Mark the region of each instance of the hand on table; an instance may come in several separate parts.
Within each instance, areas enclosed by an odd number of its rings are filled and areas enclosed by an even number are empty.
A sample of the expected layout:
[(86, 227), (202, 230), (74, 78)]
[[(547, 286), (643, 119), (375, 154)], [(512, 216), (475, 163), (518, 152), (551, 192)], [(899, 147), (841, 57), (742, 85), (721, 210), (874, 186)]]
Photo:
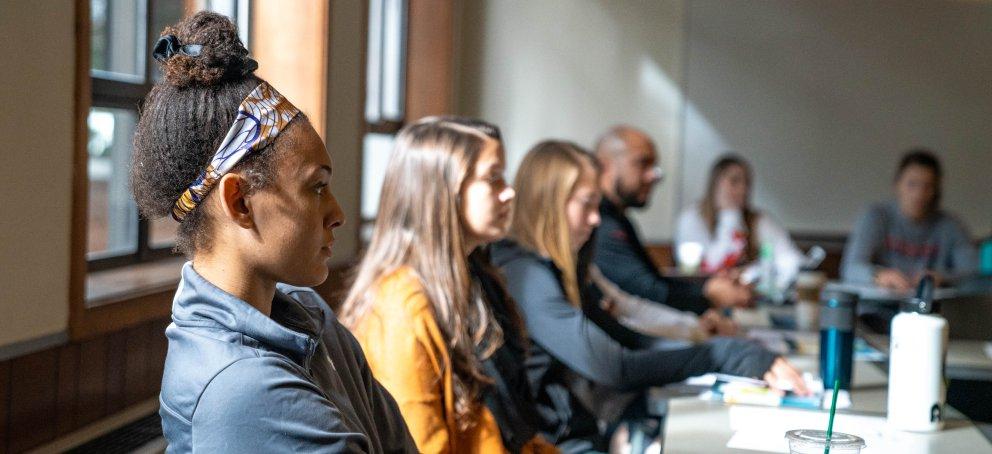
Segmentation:
[(789, 390), (801, 396), (807, 396), (811, 394), (802, 376), (802, 373), (784, 358), (778, 356), (773, 363), (770, 369), (764, 374), (763, 379), (773, 388), (781, 390)]
[(727, 336), (733, 336), (737, 334), (739, 327), (737, 323), (730, 318), (723, 315), (721, 310), (713, 309), (709, 309), (699, 317), (699, 323), (701, 328), (710, 335)]
[(732, 273), (720, 273), (708, 279), (704, 284), (703, 290), (704, 296), (712, 302), (715, 307), (723, 308), (734, 307), (749, 307), (753, 302), (754, 295), (751, 286), (745, 285), (739, 282)]
[(891, 268), (882, 268), (875, 273), (875, 284), (881, 287), (889, 289), (898, 292), (904, 293), (913, 290), (913, 283), (910, 278), (898, 270)]

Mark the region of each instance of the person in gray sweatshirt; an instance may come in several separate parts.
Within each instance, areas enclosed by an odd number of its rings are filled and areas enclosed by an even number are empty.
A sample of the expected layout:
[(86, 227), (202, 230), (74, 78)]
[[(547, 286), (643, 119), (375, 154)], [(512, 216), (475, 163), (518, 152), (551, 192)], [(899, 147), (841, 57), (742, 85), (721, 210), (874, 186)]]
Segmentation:
[(923, 149), (914, 149), (906, 153), (899, 163), (894, 182), (895, 200), (873, 204), (859, 218), (847, 242), (841, 265), (841, 276), (844, 281), (860, 284), (872, 284), (901, 293), (909, 292), (924, 274), (933, 275), (938, 282), (947, 283), (977, 272), (977, 252), (965, 227), (958, 219), (940, 208), (942, 173), (940, 162), (931, 151)]

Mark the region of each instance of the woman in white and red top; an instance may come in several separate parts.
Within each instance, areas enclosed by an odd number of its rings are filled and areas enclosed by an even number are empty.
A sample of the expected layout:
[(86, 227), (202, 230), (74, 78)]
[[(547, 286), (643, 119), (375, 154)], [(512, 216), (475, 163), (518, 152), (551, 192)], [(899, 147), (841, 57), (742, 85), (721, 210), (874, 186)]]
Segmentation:
[(749, 202), (752, 177), (752, 172), (747, 162), (739, 156), (731, 154), (719, 158), (711, 170), (704, 198), (681, 213), (678, 219), (675, 232), (676, 252), (685, 243), (698, 243), (703, 249), (700, 271), (709, 275), (758, 262), (762, 245), (768, 245), (773, 251), (777, 287), (784, 288), (795, 277), (804, 258), (789, 236), (788, 232), (767, 214), (753, 209)]

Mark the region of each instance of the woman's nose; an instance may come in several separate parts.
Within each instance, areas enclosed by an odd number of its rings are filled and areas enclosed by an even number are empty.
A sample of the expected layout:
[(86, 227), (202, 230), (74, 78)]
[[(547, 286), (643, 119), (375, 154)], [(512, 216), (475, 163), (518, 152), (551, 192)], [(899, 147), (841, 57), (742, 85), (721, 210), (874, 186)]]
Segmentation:
[(324, 229), (330, 230), (344, 225), (346, 220), (343, 211), (335, 198), (332, 194), (330, 197), (330, 205), (329, 210), (324, 219)]
[(498, 200), (502, 203), (506, 203), (512, 200), (515, 196), (515, 190), (510, 186), (508, 186), (500, 192), (498, 196)]
[(598, 211), (593, 211), (590, 215), (588, 219), (589, 225), (593, 227), (597, 227), (600, 223), (601, 221), (601, 217)]

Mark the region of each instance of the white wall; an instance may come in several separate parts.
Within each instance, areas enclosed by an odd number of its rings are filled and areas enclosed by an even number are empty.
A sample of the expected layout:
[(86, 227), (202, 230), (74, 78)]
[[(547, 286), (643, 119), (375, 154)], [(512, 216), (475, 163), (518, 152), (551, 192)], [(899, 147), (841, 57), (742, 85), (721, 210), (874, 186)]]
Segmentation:
[(992, 170), (992, 1), (820, 1), (768, 0), (757, 2), (731, 2), (720, 0), (691, 0), (687, 5), (687, 117), (685, 138), (683, 203), (695, 200), (704, 189), (706, 174), (715, 156), (726, 150), (737, 150), (752, 162), (756, 170), (755, 204), (776, 214), (790, 229), (816, 232), (847, 231), (864, 204), (889, 196), (896, 160), (907, 147), (922, 145), (937, 149), (946, 167), (944, 206), (960, 214), (975, 234), (988, 234), (992, 221), (989, 175)]
[(613, 123), (627, 122), (646, 129), (657, 141), (669, 178), (656, 191), (652, 207), (637, 216), (645, 238), (654, 241), (670, 239), (673, 213), (700, 196), (711, 161), (725, 150), (736, 150), (752, 161), (757, 174), (755, 204), (774, 213), (790, 230), (812, 232), (846, 232), (865, 203), (888, 197), (896, 159), (908, 146), (921, 145), (938, 149), (946, 167), (945, 206), (959, 213), (975, 234), (988, 234), (992, 219), (988, 178), (992, 160), (992, 1), (864, 1), (770, 0), (755, 2), (715, 0), (658, 1), (544, 0), (535, 2), (491, 0), (462, 5), (457, 86), (459, 113), (481, 117), (503, 126), (512, 170), (529, 147), (544, 137), (569, 138), (589, 147), (599, 132)]
[(0, 346), (61, 332), (67, 328), (70, 239), (74, 105), (74, 8), (70, 7), (44, 7), (30, 0), (0, 1), (0, 42), (4, 43), (2, 54), (3, 69), (0, 73), (0, 135), (3, 139), (0, 149), (0, 300)]
[(516, 1), (476, 1), (462, 7), (458, 48), (457, 101), (458, 113), (477, 116), (496, 123), (503, 128), (511, 173), (530, 146), (545, 138), (569, 139), (591, 148), (597, 135), (615, 123), (628, 123), (644, 129), (655, 139), (669, 178), (657, 187), (652, 207), (636, 216), (647, 239), (656, 241), (670, 236), (679, 162), (683, 33), (683, 3), (676, 1), (657, 2), (569, 1), (564, 0)]

